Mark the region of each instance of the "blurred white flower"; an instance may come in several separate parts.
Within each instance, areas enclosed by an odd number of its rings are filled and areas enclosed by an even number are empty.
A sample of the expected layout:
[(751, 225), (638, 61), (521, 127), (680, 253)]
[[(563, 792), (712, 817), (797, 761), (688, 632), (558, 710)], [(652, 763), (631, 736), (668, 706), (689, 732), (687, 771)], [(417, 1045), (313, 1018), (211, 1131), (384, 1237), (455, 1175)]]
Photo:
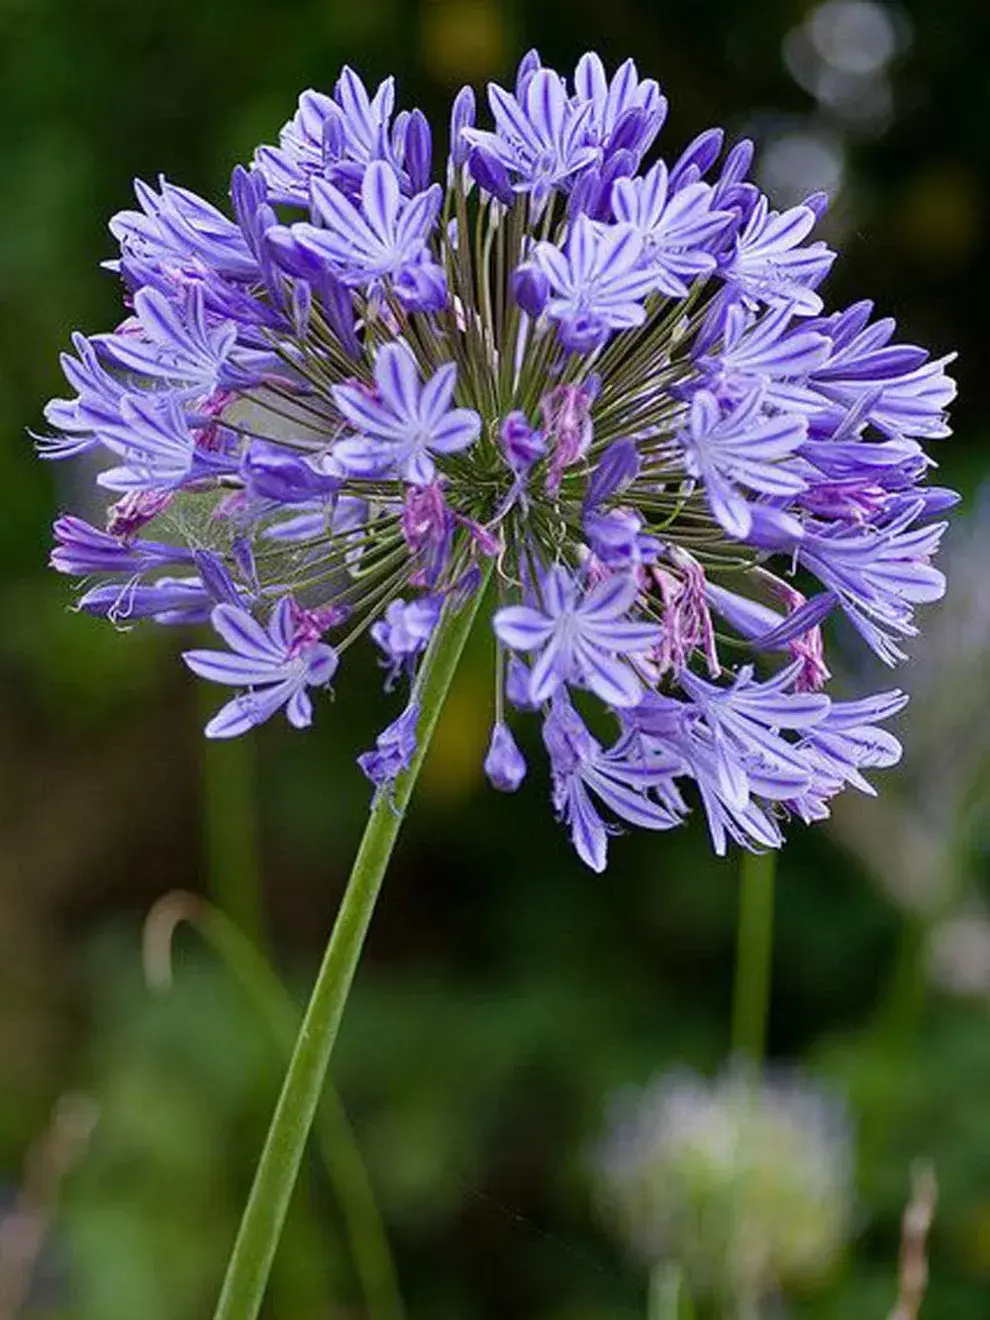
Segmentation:
[(595, 1162), (599, 1200), (605, 1221), (636, 1256), (651, 1267), (664, 1260), (679, 1262), (695, 1292), (756, 1302), (780, 1287), (813, 1281), (826, 1273), (849, 1238), (852, 1206), (852, 1151), (845, 1108), (796, 1076), (766, 1079), (731, 1070), (712, 1082), (684, 1070), (658, 1076), (642, 1090), (619, 1094)]

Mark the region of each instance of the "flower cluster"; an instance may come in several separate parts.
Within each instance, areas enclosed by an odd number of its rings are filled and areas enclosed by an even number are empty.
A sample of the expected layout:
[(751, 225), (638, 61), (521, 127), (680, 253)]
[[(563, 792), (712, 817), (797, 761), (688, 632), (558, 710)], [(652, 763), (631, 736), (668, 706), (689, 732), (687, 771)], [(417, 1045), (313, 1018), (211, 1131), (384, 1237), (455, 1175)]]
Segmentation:
[(297, 728), (311, 721), (310, 689), (329, 683), (346, 651), (366, 633), (380, 651), (389, 686), (408, 683), (408, 704), (359, 764), (384, 792), (415, 753), (424, 661), (446, 618), (493, 587), (497, 665), (494, 728), (484, 767), (497, 789), (516, 790), (527, 771), (506, 712), (539, 713), (556, 806), (585, 862), (602, 870), (608, 837), (624, 823), (667, 830), (700, 799), (716, 846), (778, 847), (785, 814), (818, 819), (844, 784), (869, 789), (862, 770), (895, 762), (900, 747), (879, 725), (903, 703), (897, 691), (850, 704), (829, 699), (821, 623), (839, 611), (887, 663), (901, 659), (916, 605), (941, 596), (944, 578), (930, 563), (953, 493), (924, 483), (932, 463), (921, 444), (947, 435), (948, 360), (893, 340), (895, 326), (865, 302), (828, 314), (817, 291), (835, 255), (811, 236), (823, 197), (779, 213), (746, 177), (753, 152), (746, 140), (725, 151), (721, 130), (704, 132), (671, 163), (646, 163), (667, 112), (659, 87), (627, 61), (610, 78), (597, 55), (584, 56), (570, 81), (527, 54), (511, 90), (489, 86), (490, 128), (477, 127), (475, 94), (467, 87), (454, 100), (444, 186), (432, 181), (432, 136), (422, 112), (395, 111), (392, 79), (372, 93), (346, 68), (330, 96), (308, 91), (278, 140), (232, 174), (229, 214), (173, 183), (136, 184), (138, 206), (111, 221), (129, 316), (112, 333), (76, 338), (62, 364), (74, 394), (47, 405), (46, 458), (87, 456), (111, 502), (103, 528), (66, 515), (56, 522), (55, 568), (85, 580), (79, 608), (117, 622), (210, 623), (225, 648), (188, 651), (189, 668), (235, 693), (206, 729), (213, 738), (240, 734), (282, 709)]
[(824, 1275), (848, 1241), (852, 1226), (852, 1143), (845, 1108), (797, 1075), (766, 1078), (730, 1070), (711, 1082), (685, 1070), (661, 1075), (641, 1090), (619, 1094), (594, 1164), (602, 1215), (626, 1245), (648, 1266), (668, 1259), (681, 1263), (696, 1294), (732, 1299), (741, 1314), (757, 1314), (761, 1302), (781, 1287), (800, 1286)]

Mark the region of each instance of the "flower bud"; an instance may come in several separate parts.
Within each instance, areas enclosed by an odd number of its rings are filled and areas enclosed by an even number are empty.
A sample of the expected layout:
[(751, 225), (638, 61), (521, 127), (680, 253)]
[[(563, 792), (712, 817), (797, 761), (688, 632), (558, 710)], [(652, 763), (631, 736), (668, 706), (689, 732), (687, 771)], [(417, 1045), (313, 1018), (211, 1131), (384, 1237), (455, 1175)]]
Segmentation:
[(464, 86), (453, 100), (450, 123), (450, 154), (452, 164), (456, 167), (464, 166), (471, 151), (470, 145), (463, 137), (463, 130), (474, 126), (476, 114), (476, 104), (474, 90), (469, 86)]
[(515, 200), (515, 194), (512, 188), (508, 173), (503, 165), (491, 155), (476, 147), (471, 149), (468, 159), (468, 164), (471, 174), (480, 187), (506, 206), (512, 206)]
[(429, 187), (432, 155), (431, 135), (429, 125), (422, 111), (415, 108), (411, 113), (407, 122), (405, 139), (404, 165), (414, 192), (423, 192)]
[(521, 265), (513, 274), (511, 284), (513, 296), (516, 302), (525, 313), (534, 319), (538, 318), (544, 309), (549, 297), (549, 282), (543, 272), (531, 266)]
[(500, 721), (493, 728), (490, 744), (484, 763), (484, 770), (492, 786), (501, 792), (516, 792), (526, 775), (526, 763), (507, 725)]
[(530, 425), (524, 413), (518, 410), (514, 410), (506, 416), (500, 429), (500, 439), (506, 459), (512, 469), (518, 473), (524, 472), (545, 453), (545, 445), (542, 434)]

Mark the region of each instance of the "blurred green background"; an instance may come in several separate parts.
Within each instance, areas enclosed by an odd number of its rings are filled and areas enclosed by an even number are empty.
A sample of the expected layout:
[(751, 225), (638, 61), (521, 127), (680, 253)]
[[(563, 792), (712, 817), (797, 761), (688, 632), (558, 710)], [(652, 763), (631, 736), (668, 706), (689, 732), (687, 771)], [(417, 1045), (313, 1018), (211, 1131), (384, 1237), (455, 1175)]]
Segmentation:
[[(990, 460), (985, 410), (990, 9), (964, 0), (812, 6), (801, 0), (712, 0), (691, 6), (643, 0), (282, 0), (4, 0), (0, 7), (0, 542), (0, 1214), (35, 1194), (44, 1208), (60, 1158), (68, 1165), (26, 1303), (2, 1313), (84, 1320), (191, 1320), (208, 1315), (279, 1081), (281, 1061), (243, 992), (194, 934), (178, 935), (174, 991), (151, 994), (140, 968), (141, 923), (154, 901), (175, 887), (210, 893), (263, 939), (285, 981), (302, 995), (313, 973), (361, 828), (369, 792), (353, 761), (389, 717), (369, 656), (347, 670), (306, 736), (273, 725), (239, 747), (203, 747), (204, 699), (176, 659), (180, 635), (126, 634), (69, 612), (69, 587), (45, 569), (51, 516), (82, 497), (71, 472), (38, 463), (26, 433), (62, 386), (57, 359), (74, 327), (95, 333), (120, 319), (106, 219), (130, 203), (132, 177), (165, 175), (221, 202), (231, 166), (277, 134), (304, 86), (330, 88), (343, 61), (374, 82), (394, 71), (403, 105), (421, 104), (445, 137), (447, 99), (463, 80), (506, 79), (527, 46), (565, 70), (588, 48), (659, 78), (673, 105), (662, 143), (670, 155), (711, 122), (758, 139), (763, 183), (784, 203), (823, 183), (836, 195), (826, 234), (845, 252), (829, 284), (832, 305), (872, 295), (911, 341), (960, 350), (957, 440), (945, 445), (943, 477), (974, 493)], [(714, 1072), (727, 1050), (737, 886), (737, 860), (714, 861), (701, 828), (617, 841), (606, 877), (584, 872), (551, 816), (538, 746), (525, 789), (512, 801), (486, 790), (480, 766), (491, 713), (488, 653), (480, 643), (460, 674), (397, 855), (340, 1041), (335, 1073), (391, 1233), (411, 1320), (618, 1320), (645, 1315), (645, 1281), (597, 1220), (587, 1165), (612, 1091), (678, 1063)], [(990, 647), (974, 620), (990, 620), (990, 533), (967, 541), (969, 596), (937, 624), (942, 647), (916, 680), (928, 694), (900, 726), (920, 750), (878, 803), (849, 807), (829, 829), (795, 830), (781, 861), (770, 1051), (846, 1097), (857, 1124), (856, 1240), (830, 1279), (780, 1312), (816, 1320), (884, 1317), (894, 1301), (900, 1214), (915, 1157), (931, 1156), (941, 1183), (926, 1320), (976, 1320), (990, 1313), (990, 960), (984, 711)], [(279, 1257), (269, 1308), (276, 1320), (364, 1316), (338, 1206), (314, 1157)], [(66, 1097), (85, 1131), (66, 1141), (52, 1108)]]

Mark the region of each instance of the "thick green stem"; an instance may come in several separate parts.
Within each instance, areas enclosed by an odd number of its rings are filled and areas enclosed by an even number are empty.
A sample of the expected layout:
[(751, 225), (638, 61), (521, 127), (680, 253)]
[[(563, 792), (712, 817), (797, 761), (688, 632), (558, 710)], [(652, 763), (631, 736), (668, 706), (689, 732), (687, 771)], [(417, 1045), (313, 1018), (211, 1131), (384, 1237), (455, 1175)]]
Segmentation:
[(776, 855), (773, 851), (757, 854), (744, 851), (741, 862), (736, 964), (733, 1004), (732, 1049), (735, 1055), (747, 1058), (755, 1065), (761, 1064), (765, 1055), (770, 996)]
[(296, 1043), (242, 1219), (215, 1314), (215, 1320), (256, 1320), (312, 1123), (324, 1083), (329, 1061), (381, 884), (418, 775), (485, 588), (484, 582), (460, 611), (446, 610), (434, 635), (420, 675), (420, 716), (417, 748), (409, 769), (397, 779), (393, 793), (377, 793)]

